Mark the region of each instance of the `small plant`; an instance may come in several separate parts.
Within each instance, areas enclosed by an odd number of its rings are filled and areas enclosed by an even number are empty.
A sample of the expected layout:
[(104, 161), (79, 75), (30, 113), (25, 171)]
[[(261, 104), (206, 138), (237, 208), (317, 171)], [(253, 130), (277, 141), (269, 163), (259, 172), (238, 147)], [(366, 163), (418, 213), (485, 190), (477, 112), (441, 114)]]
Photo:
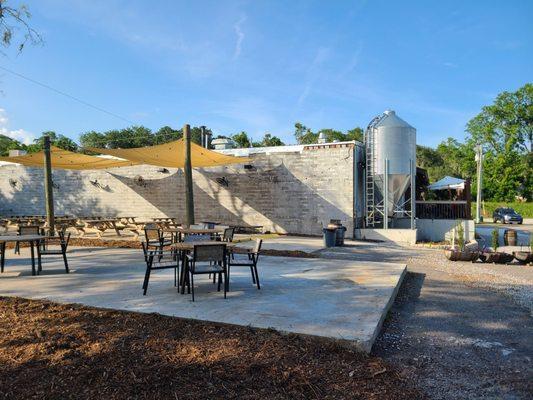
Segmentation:
[(465, 245), (465, 235), (464, 228), (462, 223), (459, 223), (457, 227), (457, 243), (460, 251), (464, 251)]
[(494, 252), (496, 252), (499, 244), (499, 238), (498, 229), (493, 229), (492, 232), (491, 236), (492, 240), (491, 244)]

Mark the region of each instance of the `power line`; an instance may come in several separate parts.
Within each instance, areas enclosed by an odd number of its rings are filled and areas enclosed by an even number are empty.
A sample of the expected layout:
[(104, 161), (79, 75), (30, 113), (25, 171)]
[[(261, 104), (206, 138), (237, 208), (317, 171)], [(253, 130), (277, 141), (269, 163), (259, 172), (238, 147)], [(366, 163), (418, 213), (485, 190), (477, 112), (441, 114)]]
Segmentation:
[(132, 121), (119, 115), (101, 108), (69, 94), (43, 83), (1, 66), (0, 65), (0, 69), (19, 77), (33, 83), (45, 88), (56, 93), (71, 99), (91, 108), (127, 122), (130, 124), (136, 124)]

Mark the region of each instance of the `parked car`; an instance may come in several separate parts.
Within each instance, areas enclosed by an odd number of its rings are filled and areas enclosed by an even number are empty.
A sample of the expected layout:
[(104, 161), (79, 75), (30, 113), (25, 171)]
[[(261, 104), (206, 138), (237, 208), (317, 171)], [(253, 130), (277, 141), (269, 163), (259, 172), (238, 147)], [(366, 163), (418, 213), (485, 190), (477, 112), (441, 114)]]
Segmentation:
[(499, 222), (504, 223), (515, 223), (522, 224), (524, 218), (519, 214), (512, 208), (502, 207), (503, 208), (498, 208), (494, 211), (493, 216), (493, 222), (495, 223)]

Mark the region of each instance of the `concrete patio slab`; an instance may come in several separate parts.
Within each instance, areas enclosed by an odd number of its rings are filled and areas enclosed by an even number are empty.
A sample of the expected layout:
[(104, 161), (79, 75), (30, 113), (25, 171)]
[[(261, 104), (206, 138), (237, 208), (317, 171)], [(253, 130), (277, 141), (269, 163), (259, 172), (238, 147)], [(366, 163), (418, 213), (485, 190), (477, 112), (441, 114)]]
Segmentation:
[(236, 267), (232, 269), (231, 286), (226, 301), (207, 277), (196, 280), (196, 301), (192, 303), (190, 295), (180, 295), (173, 285), (173, 270), (153, 271), (147, 295), (142, 295), (141, 287), (145, 266), (141, 250), (102, 248), (72, 248), (69, 254), (69, 263), (74, 272), (65, 275), (60, 259), (46, 259), (41, 276), (32, 276), (28, 250), (24, 249), (19, 257), (8, 250), (5, 274), (0, 274), (0, 295), (49, 300), (64, 303), (78, 303), (91, 306), (142, 312), (156, 312), (165, 315), (264, 328), (272, 328), (282, 331), (346, 340), (369, 353), (387, 312), (393, 301), (405, 273), (405, 264), (358, 262), (346, 260), (270, 257), (264, 256), (260, 260), (261, 291), (252, 286), (249, 269)]

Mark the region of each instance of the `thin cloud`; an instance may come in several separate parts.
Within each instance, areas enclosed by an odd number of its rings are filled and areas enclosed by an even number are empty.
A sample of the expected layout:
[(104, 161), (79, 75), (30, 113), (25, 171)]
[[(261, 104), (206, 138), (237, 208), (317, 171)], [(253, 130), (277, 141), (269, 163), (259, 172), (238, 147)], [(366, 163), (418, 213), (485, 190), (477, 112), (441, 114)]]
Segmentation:
[(235, 46), (235, 48), (233, 56), (233, 60), (235, 60), (240, 56), (242, 49), (242, 43), (245, 37), (245, 35), (242, 29), (242, 24), (247, 20), (247, 16), (246, 15), (242, 15), (240, 19), (235, 23), (233, 27), (237, 38)]
[(31, 133), (22, 129), (13, 130), (9, 129), (9, 120), (6, 113), (5, 109), (0, 108), (0, 135), (6, 136), (12, 139), (16, 140), (25, 144), (32, 144), (36, 136)]

